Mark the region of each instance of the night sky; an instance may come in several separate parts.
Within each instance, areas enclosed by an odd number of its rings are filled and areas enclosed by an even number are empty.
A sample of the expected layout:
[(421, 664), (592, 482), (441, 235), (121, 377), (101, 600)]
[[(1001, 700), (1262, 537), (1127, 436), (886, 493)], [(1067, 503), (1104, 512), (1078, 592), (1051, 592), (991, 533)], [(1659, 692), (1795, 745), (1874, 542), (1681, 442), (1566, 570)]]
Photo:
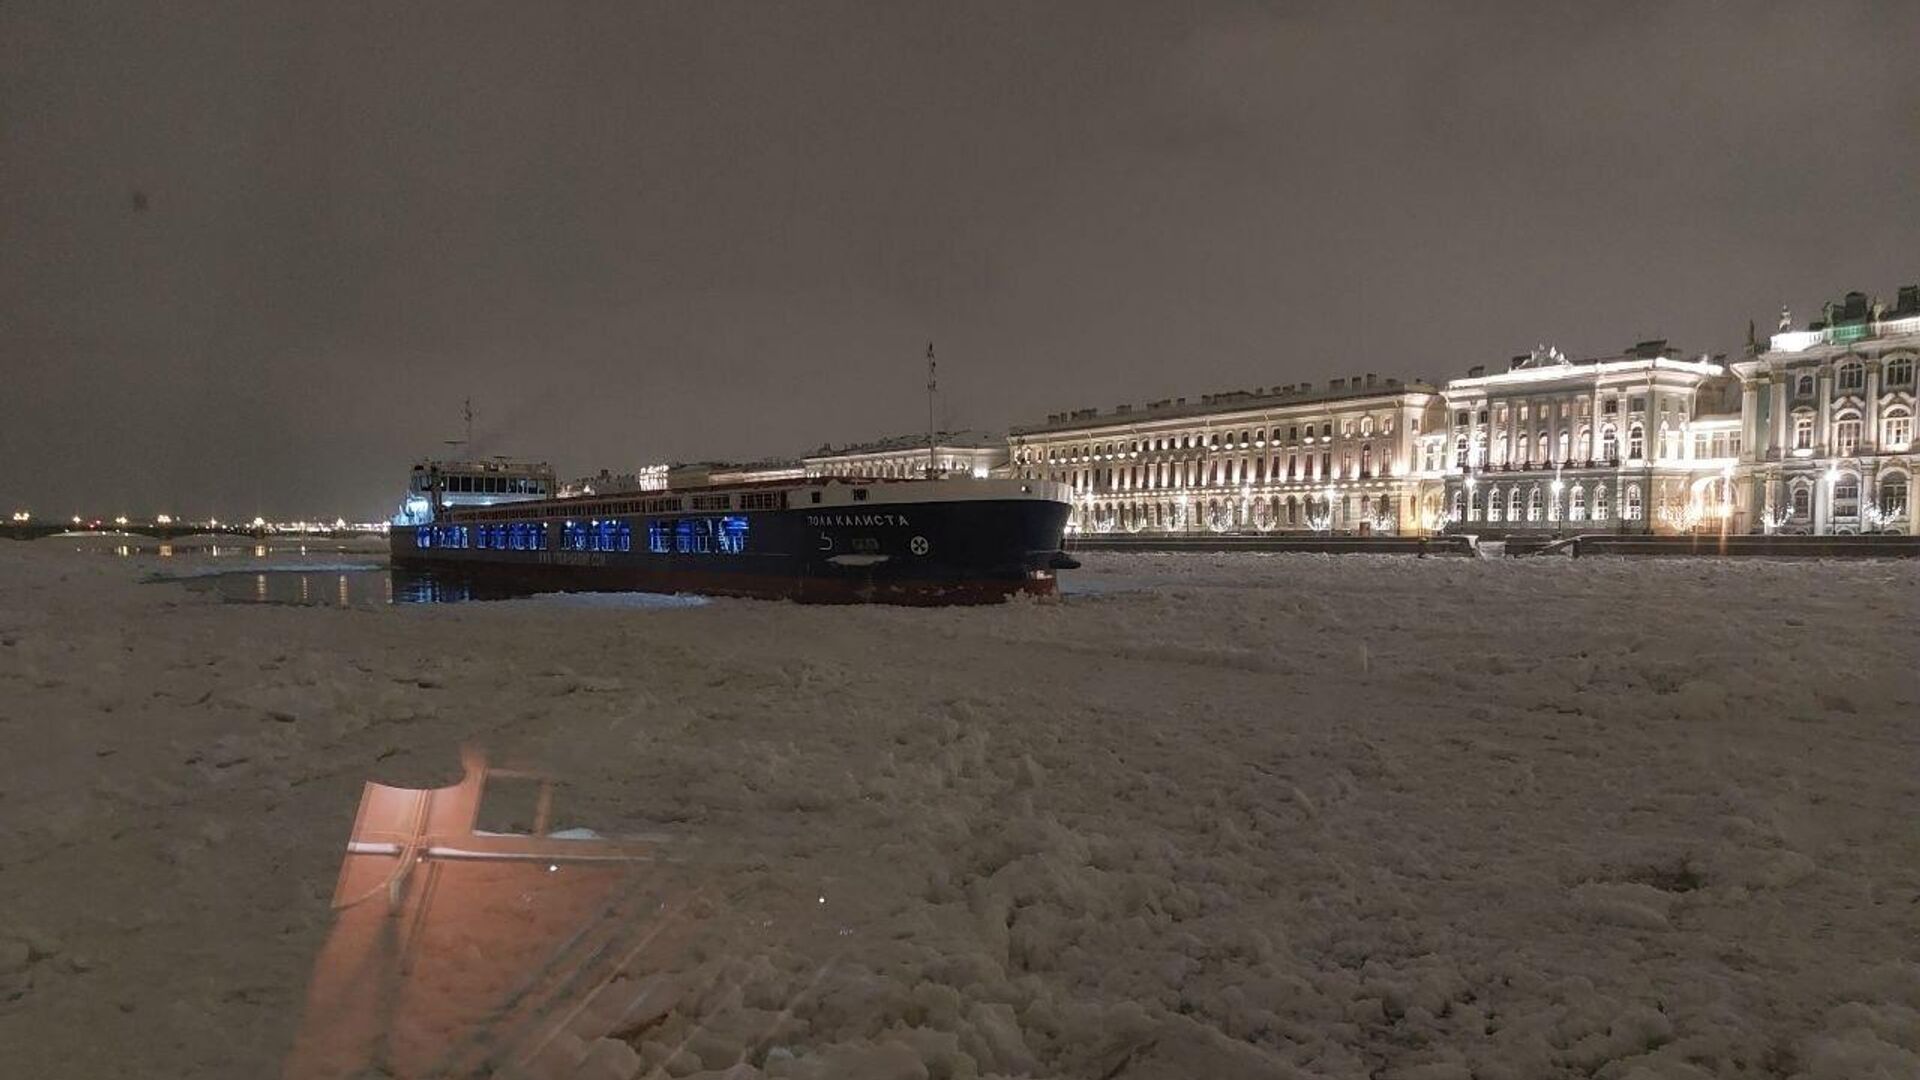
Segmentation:
[(0, 511), (376, 516), (393, 508), (410, 461), (461, 435), (461, 399), (475, 399), (478, 451), (547, 457), (567, 473), (653, 461), (785, 454), (924, 427), (923, 348), (937, 341), (946, 424), (1001, 427), (1069, 409), (1357, 373), (1441, 379), (1547, 342), (1582, 356), (1661, 336), (1692, 352), (1738, 350), (1750, 318), (1767, 332), (1784, 301), (1801, 321), (1850, 287), (1887, 297), (1920, 270), (1920, 4), (1765, 4), (757, 4), (9, 3), (0, 19)]

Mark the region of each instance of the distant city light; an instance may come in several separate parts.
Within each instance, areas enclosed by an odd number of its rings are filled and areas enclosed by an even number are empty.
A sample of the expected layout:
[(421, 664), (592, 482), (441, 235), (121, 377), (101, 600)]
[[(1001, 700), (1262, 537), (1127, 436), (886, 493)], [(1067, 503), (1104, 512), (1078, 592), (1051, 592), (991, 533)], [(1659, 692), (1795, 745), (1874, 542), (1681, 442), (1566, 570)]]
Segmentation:
[(125, 526), (128, 522), (129, 518), (123, 514), (122, 515), (118, 515), (113, 519), (115, 524), (118, 526)]
[(265, 527), (265, 521), (263, 517), (256, 516), (251, 523), (252, 527), (257, 528)]
[(156, 523), (162, 525), (168, 525), (172, 523), (172, 516), (165, 514), (160, 514), (156, 516)]
[(30, 520), (31, 515), (28, 511), (22, 510), (12, 512), (11, 520), (16, 523), (24, 523)]

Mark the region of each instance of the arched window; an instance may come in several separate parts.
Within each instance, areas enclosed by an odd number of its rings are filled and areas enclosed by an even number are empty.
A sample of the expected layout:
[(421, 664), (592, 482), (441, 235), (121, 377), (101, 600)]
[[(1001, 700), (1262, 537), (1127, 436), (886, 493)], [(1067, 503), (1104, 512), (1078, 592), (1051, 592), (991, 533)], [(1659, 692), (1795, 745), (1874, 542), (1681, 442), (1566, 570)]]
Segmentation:
[(1503, 516), (1502, 507), (1502, 501), (1498, 489), (1493, 489), (1488, 502), (1487, 521), (1492, 522), (1500, 522)]
[(1814, 419), (1812, 411), (1804, 408), (1793, 414), (1793, 448), (1797, 450), (1810, 450), (1812, 446)]
[(1362, 418), (1360, 428), (1360, 432), (1363, 437), (1370, 437), (1374, 431), (1374, 422), (1372, 416)]
[(1602, 430), (1602, 459), (1611, 462), (1619, 459), (1617, 434), (1613, 425), (1607, 425)]
[(1463, 435), (1456, 440), (1455, 453), (1455, 466), (1463, 469), (1467, 467), (1468, 439)]
[(1299, 507), (1295, 496), (1289, 495), (1286, 500), (1286, 520), (1288, 524), (1297, 524)]
[(1864, 366), (1856, 361), (1845, 361), (1836, 367), (1836, 388), (1843, 392), (1860, 392), (1864, 387)]
[(1517, 522), (1522, 520), (1522, 496), (1520, 487), (1516, 485), (1508, 491), (1507, 500), (1507, 516), (1510, 521)]
[(1563, 429), (1558, 436), (1556, 460), (1564, 462), (1569, 461), (1570, 433)]
[(1902, 518), (1907, 515), (1909, 499), (1909, 477), (1902, 473), (1888, 473), (1881, 479), (1878, 501), (1878, 509), (1886, 518)]
[(1815, 392), (1815, 378), (1810, 375), (1801, 375), (1796, 380), (1796, 397), (1807, 398), (1813, 397)]
[(1914, 360), (1910, 357), (1896, 357), (1888, 360), (1886, 366), (1885, 385), (1889, 387), (1904, 386), (1912, 383), (1914, 376)]
[[(1639, 460), (1645, 457), (1645, 438), (1643, 426), (1637, 422), (1630, 426), (1629, 432), (1627, 454), (1628, 460)], [(1630, 493), (1637, 489), (1629, 489)], [(1637, 520), (1637, 518), (1629, 518), (1629, 520)]]
[(1463, 513), (1463, 493), (1457, 490), (1452, 494), (1451, 505), (1451, 518), (1456, 521), (1460, 520), (1464, 520)]
[(1844, 414), (1834, 421), (1833, 448), (1836, 454), (1843, 457), (1852, 456), (1855, 452), (1860, 441), (1862, 430), (1862, 422), (1858, 414)]
[(1509, 455), (1510, 447), (1509, 436), (1503, 432), (1496, 439), (1494, 449), (1494, 462), (1502, 465), (1510, 463), (1511, 459)]
[(1360, 474), (1363, 478), (1372, 476), (1372, 454), (1370, 444), (1364, 444), (1361, 450), (1360, 459)]
[(1811, 490), (1809, 486), (1803, 483), (1793, 486), (1790, 496), (1791, 513), (1794, 518), (1801, 519), (1809, 517), (1811, 513)]
[(1530, 486), (1527, 496), (1527, 521), (1534, 522), (1541, 520), (1543, 508), (1542, 493), (1538, 484)]
[(1581, 485), (1575, 484), (1571, 489), (1569, 495), (1569, 520), (1577, 522), (1584, 521), (1586, 517), (1585, 490)]
[(1887, 410), (1882, 423), (1882, 451), (1903, 451), (1908, 449), (1912, 443), (1913, 417), (1909, 410), (1901, 406), (1893, 406)]
[(1622, 519), (1629, 521), (1641, 521), (1642, 504), (1641, 493), (1638, 485), (1628, 485), (1624, 491), (1622, 509)]
[(1609, 516), (1608, 492), (1605, 484), (1596, 484), (1593, 494), (1592, 519), (1598, 521), (1606, 520)]
[(1482, 520), (1482, 494), (1480, 489), (1475, 488), (1471, 491), (1468, 507), (1468, 515), (1467, 520), (1474, 521)]

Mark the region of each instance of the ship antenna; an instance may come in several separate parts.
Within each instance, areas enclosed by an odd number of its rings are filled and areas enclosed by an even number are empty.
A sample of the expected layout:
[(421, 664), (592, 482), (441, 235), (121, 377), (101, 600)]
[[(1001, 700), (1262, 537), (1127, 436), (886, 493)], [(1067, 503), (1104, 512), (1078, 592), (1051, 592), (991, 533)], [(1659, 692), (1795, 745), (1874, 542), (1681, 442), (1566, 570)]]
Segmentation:
[(927, 384), (928, 398), (928, 454), (927, 479), (933, 479), (935, 475), (936, 459), (935, 449), (936, 441), (935, 414), (935, 393), (937, 385), (935, 353), (933, 343), (929, 341), (927, 351), (928, 380)]
[(465, 423), (465, 447), (468, 454), (472, 454), (473, 428), (474, 415), (470, 396), (465, 398), (463, 412)]

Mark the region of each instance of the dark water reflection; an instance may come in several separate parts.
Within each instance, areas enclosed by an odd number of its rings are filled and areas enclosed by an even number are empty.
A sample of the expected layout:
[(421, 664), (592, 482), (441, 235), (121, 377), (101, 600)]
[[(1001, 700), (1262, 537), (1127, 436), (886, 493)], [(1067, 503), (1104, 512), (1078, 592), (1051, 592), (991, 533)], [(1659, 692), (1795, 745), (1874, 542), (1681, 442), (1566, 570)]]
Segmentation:
[[(534, 590), (448, 572), (378, 567), (338, 567), (330, 568), (272, 568), (221, 573), (179, 580), (190, 590), (216, 593), (223, 601), (334, 607), (369, 607), (399, 604), (424, 604), (511, 600), (542, 595)], [(613, 606), (676, 607), (705, 603), (701, 597), (622, 593), (573, 596), (575, 602)]]

